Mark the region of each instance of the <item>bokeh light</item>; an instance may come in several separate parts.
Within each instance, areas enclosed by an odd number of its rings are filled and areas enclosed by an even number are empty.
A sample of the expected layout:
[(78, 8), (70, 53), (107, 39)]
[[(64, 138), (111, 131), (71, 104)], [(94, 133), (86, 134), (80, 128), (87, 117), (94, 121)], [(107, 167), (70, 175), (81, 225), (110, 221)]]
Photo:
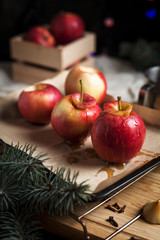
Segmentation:
[(149, 9), (151, 10), (147, 10), (145, 13), (146, 17), (151, 19), (155, 18), (156, 14), (157, 14), (157, 10), (155, 9)]
[(105, 27), (106, 27), (110, 28), (114, 26), (115, 22), (113, 18), (109, 17), (104, 19), (104, 23)]

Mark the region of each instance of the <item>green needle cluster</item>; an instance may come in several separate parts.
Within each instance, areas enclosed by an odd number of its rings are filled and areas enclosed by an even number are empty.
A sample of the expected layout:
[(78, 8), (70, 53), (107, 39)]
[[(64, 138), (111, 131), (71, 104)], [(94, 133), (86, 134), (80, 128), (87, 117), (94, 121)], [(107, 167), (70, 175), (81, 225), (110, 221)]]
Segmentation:
[(26, 143), (24, 147), (18, 144), (14, 147), (12, 143), (11, 147), (3, 142), (3, 150), (0, 154), (0, 239), (24, 240), (41, 239), (40, 234), (40, 230), (42, 227), (38, 222), (38, 215), (44, 213), (52, 216), (57, 215), (61, 215), (68, 214), (71, 210), (73, 213), (75, 203), (82, 205), (91, 199), (91, 195), (89, 193), (89, 186), (84, 182), (77, 184), (78, 172), (71, 173), (71, 169), (60, 168), (53, 170), (52, 168), (48, 169), (42, 164), (48, 159), (46, 154), (41, 153), (37, 155), (35, 154), (36, 148)]

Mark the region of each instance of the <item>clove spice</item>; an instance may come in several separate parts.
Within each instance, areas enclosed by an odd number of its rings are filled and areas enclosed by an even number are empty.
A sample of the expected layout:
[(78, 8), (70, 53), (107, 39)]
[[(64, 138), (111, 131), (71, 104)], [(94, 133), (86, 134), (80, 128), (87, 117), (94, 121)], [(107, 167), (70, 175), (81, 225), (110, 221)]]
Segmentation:
[(104, 208), (107, 209), (108, 209), (114, 212), (117, 212), (117, 210), (110, 205), (108, 205)]
[(133, 236), (129, 239), (132, 240), (142, 240), (142, 238), (137, 238)]
[(109, 216), (109, 219), (105, 220), (107, 221), (113, 225), (113, 226), (118, 227), (118, 224), (113, 217), (114, 216)]
[(123, 213), (126, 207), (126, 205), (125, 205), (119, 209), (118, 213)]
[(117, 204), (119, 203), (115, 203), (112, 205), (107, 205), (105, 208), (110, 210), (114, 212), (121, 213), (123, 213), (126, 207), (126, 205), (125, 205), (121, 207)]
[(120, 208), (120, 207), (117, 202), (112, 205), (112, 206), (116, 208), (118, 211)]

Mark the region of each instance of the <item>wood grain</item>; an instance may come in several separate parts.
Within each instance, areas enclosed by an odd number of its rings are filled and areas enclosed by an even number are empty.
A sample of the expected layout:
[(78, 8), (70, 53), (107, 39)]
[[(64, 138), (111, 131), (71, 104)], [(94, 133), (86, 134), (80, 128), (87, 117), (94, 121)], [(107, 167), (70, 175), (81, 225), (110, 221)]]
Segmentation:
[[(129, 187), (112, 199), (82, 219), (85, 223), (90, 237), (91, 239), (100, 240), (104, 239), (113, 232), (118, 229), (110, 224), (105, 220), (110, 216), (114, 216), (115, 221), (116, 220), (120, 227), (137, 215), (139, 211), (147, 201), (159, 199), (160, 195), (159, 185), (160, 181), (160, 167), (157, 168)], [(68, 239), (85, 239), (81, 225), (71, 218), (70, 216), (53, 218), (46, 216), (42, 216), (41, 219), (42, 223), (46, 230), (55, 233), (59, 232), (59, 235), (64, 237)], [(158, 240), (160, 235), (160, 229), (159, 225), (153, 225), (146, 222), (141, 218), (127, 228), (112, 239), (118, 240), (122, 239), (125, 240), (129, 240), (133, 236), (138, 239)], [(116, 202), (121, 206), (126, 205), (124, 213), (116, 213), (104, 208), (109, 204), (111, 205), (115, 203)], [(78, 214), (78, 215), (84, 213), (84, 207), (83, 207), (74, 212)], [(93, 204), (87, 204), (87, 208), (91, 208)]]

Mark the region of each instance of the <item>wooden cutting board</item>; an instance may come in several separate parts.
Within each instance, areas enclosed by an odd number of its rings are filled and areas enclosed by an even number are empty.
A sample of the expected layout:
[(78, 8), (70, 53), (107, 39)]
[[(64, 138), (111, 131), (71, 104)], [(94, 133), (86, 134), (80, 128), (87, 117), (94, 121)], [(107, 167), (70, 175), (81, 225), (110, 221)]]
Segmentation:
[[(121, 226), (137, 214), (142, 206), (148, 201), (159, 199), (160, 195), (159, 185), (160, 181), (160, 167), (156, 169), (128, 188), (114, 198), (83, 218), (83, 220), (86, 224), (88, 233), (91, 237), (91, 239), (104, 239), (116, 229), (106, 220), (109, 216), (113, 216), (119, 225), (119, 228)], [(20, 91), (13, 93), (0, 100), (0, 136), (7, 144), (16, 143), (19, 141), (23, 144), (27, 142), (38, 145), (38, 151), (44, 151), (48, 153), (53, 153), (53, 146), (55, 146), (56, 152), (56, 158), (52, 159), (49, 163), (54, 165), (57, 160), (63, 160), (63, 164), (68, 155), (66, 155), (66, 148), (69, 154), (73, 150), (64, 146), (62, 139), (55, 135), (54, 131), (49, 126), (43, 127), (36, 126), (28, 123), (20, 116), (17, 110), (17, 101)], [(95, 164), (90, 161), (93, 157), (93, 148), (90, 139), (87, 139), (86, 146), (82, 147), (83, 160), (86, 156), (86, 162), (82, 165), (78, 162), (78, 170), (80, 170), (80, 181), (87, 179), (87, 173), (91, 175), (92, 171), (96, 180), (90, 179), (89, 178), (92, 191), (98, 191), (111, 184), (126, 175), (134, 169), (144, 164), (157, 156), (160, 151), (160, 112), (157, 110), (150, 109), (136, 105), (134, 106), (135, 111), (140, 114), (146, 123), (147, 131), (147, 139), (140, 155), (135, 158), (123, 169), (119, 169), (114, 166), (111, 167), (114, 172), (114, 174), (109, 175), (109, 172), (105, 170), (102, 175), (97, 177), (96, 173), (103, 165), (100, 159), (94, 158)], [(51, 218), (45, 215), (41, 217), (42, 223), (46, 230), (65, 237), (69, 239), (84, 239), (84, 233), (81, 225), (69, 216), (53, 218)], [(132, 236), (140, 237), (144, 239), (150, 239), (157, 240), (160, 234), (160, 227), (156, 225), (152, 225), (140, 219), (139, 220), (119, 234), (113, 239), (128, 239)], [(115, 213), (105, 208), (106, 205), (115, 203), (116, 202), (121, 206), (126, 205), (125, 213)], [(59, 88), (64, 93), (64, 83), (66, 74), (60, 78), (49, 79), (45, 81), (53, 84)], [(87, 210), (84, 207), (80, 208), (75, 209), (75, 214), (78, 216)], [(76, 170), (77, 166), (66, 161), (67, 165)], [(87, 204), (87, 208), (89, 208), (98, 203), (93, 203), (91, 204)], [(97, 189), (96, 179), (99, 183), (100, 188)], [(55, 141), (47, 147), (51, 139)], [(92, 153), (89, 160), (88, 159), (90, 152)]]
[[(137, 182), (132, 185), (119, 194), (108, 202), (104, 204), (88, 215), (82, 219), (86, 225), (89, 235), (92, 240), (100, 240), (104, 239), (120, 227), (137, 215), (142, 207), (147, 201), (159, 199), (160, 195), (160, 190), (159, 186), (160, 182), (160, 167), (158, 167)], [(63, 217), (51, 218), (46, 216), (42, 216), (41, 219), (42, 223), (46, 230), (72, 240), (80, 240), (85, 239), (83, 230), (81, 225), (69, 216)], [(141, 218), (135, 222), (112, 239), (117, 240), (131, 240), (133, 236), (138, 240), (142, 239), (153, 240), (159, 240), (160, 232), (160, 225), (153, 225), (146, 222)], [(121, 206), (127, 205), (126, 206), (124, 213), (115, 213), (105, 208), (109, 204), (111, 205), (117, 202)], [(93, 204), (87, 204), (87, 207), (82, 207), (75, 211), (78, 216), (84, 213), (85, 210), (92, 207)], [(112, 215), (119, 225), (118, 227), (113, 227), (107, 220)]]

